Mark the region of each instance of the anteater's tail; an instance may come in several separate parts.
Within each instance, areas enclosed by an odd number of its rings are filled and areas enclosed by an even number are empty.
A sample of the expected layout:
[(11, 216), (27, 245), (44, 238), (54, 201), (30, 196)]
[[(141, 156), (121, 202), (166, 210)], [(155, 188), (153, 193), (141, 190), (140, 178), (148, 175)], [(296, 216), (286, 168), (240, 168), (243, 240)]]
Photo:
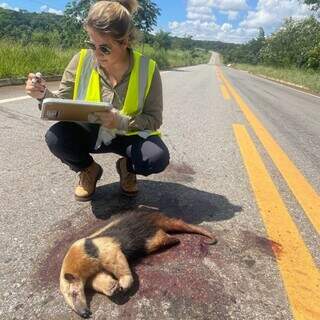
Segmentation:
[(215, 236), (209, 231), (202, 227), (190, 224), (187, 223), (180, 219), (172, 218), (170, 218), (158, 213), (153, 213), (153, 220), (156, 225), (160, 228), (167, 232), (178, 232), (193, 233), (203, 235), (211, 239), (210, 241), (205, 241), (206, 244), (216, 244), (217, 240)]

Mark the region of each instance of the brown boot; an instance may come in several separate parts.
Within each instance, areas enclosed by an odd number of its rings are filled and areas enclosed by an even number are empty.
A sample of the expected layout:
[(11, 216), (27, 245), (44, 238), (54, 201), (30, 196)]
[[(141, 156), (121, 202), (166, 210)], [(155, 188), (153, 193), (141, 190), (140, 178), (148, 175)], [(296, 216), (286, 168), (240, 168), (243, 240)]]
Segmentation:
[(96, 184), (99, 179), (101, 178), (103, 170), (101, 166), (95, 162), (94, 162), (88, 167), (81, 172), (80, 171), (78, 184), (75, 189), (75, 199), (78, 201), (89, 201), (94, 193), (96, 188)]
[(120, 187), (122, 194), (123, 194), (130, 197), (136, 196), (138, 192), (137, 181), (136, 174), (135, 174), (128, 172), (127, 167), (127, 159), (125, 158), (121, 158), (117, 160), (116, 165), (117, 171), (120, 177)]

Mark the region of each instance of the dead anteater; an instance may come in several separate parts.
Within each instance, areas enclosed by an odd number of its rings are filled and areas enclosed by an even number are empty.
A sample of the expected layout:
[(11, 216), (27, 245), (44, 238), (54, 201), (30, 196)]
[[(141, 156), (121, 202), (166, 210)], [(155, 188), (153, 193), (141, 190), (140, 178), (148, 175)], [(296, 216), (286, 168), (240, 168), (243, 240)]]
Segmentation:
[(90, 236), (77, 241), (69, 249), (64, 259), (60, 275), (60, 289), (66, 301), (74, 311), (84, 318), (90, 317), (91, 313), (87, 305), (85, 293), (85, 286), (89, 285), (95, 290), (109, 296), (113, 295), (118, 290), (127, 290), (133, 285), (133, 277), (128, 262), (134, 258), (155, 252), (161, 248), (170, 246), (180, 243), (179, 239), (166, 233), (169, 232), (180, 232), (201, 234), (211, 239), (207, 244), (214, 244), (218, 241), (211, 233), (202, 227), (186, 223), (182, 219), (170, 218), (158, 212), (139, 211), (120, 215), (113, 217), (106, 226)]

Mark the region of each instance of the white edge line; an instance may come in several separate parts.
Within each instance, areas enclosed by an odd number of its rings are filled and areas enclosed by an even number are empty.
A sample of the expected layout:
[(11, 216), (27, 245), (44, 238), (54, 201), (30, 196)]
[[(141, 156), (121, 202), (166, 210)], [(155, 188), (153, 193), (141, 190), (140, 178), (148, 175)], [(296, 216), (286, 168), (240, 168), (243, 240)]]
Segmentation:
[(29, 96), (21, 96), (23, 97), (18, 97), (6, 99), (0, 100), (0, 104), (8, 103), (10, 102), (22, 100), (32, 98)]
[[(20, 96), (22, 97), (18, 97), (6, 99), (0, 100), (0, 104), (8, 103), (16, 101), (18, 101), (26, 99), (30, 99), (33, 97), (27, 96)], [(53, 93), (55, 93), (58, 91), (53, 91)]]
[(275, 80), (274, 81), (272, 80), (257, 76), (252, 74), (254, 77), (265, 80), (272, 83), (283, 86), (283, 87), (288, 88), (299, 93), (305, 94), (320, 99), (320, 96), (319, 96), (306, 92), (303, 91), (292, 87), (289, 85), (288, 85), (278, 82)]
[(290, 89), (299, 93), (305, 94), (320, 99), (320, 96), (319, 96), (306, 92), (300, 90), (292, 87), (283, 83), (277, 82), (275, 79), (274, 81), (266, 78), (262, 77), (259, 76), (249, 72), (245, 70), (238, 69), (226, 67), (224, 68), (235, 70), (246, 73), (253, 77), (264, 80), (270, 83), (272, 83), (276, 85), (279, 85), (286, 88)]

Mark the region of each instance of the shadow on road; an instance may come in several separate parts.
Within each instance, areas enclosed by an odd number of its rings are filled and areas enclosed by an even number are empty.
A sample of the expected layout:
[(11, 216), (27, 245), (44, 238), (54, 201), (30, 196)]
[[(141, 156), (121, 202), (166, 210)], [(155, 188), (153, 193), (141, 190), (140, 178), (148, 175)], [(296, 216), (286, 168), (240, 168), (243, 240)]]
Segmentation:
[(94, 216), (99, 219), (108, 219), (112, 215), (121, 213), (129, 210), (133, 210), (140, 205), (143, 205), (157, 208), (163, 213), (169, 216), (180, 218), (190, 223), (198, 224), (204, 221), (217, 221), (230, 219), (238, 212), (242, 211), (242, 207), (230, 203), (225, 196), (206, 192), (199, 190), (177, 183), (157, 181), (153, 181), (141, 180), (139, 184), (140, 193), (136, 198), (132, 199), (119, 195), (119, 184), (115, 183), (108, 185), (98, 187), (94, 198), (91, 203)]

